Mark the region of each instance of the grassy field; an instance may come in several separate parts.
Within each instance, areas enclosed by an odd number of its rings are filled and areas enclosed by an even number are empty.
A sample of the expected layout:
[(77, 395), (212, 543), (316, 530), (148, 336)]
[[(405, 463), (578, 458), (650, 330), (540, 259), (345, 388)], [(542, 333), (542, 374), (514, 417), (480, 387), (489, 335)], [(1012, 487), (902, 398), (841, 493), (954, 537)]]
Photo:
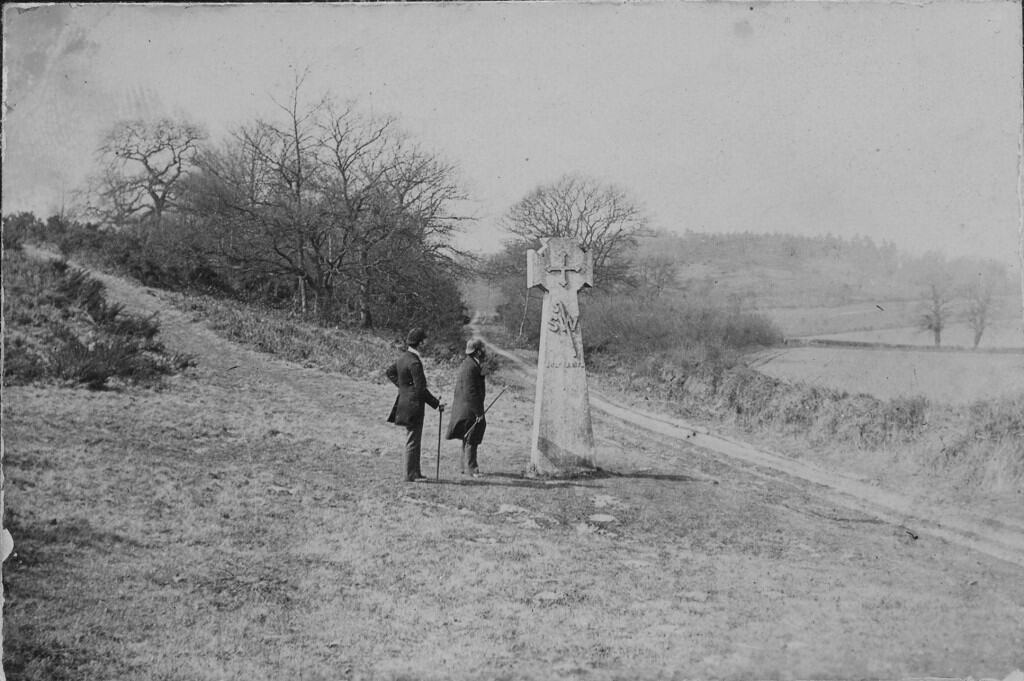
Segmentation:
[[(261, 334), (274, 325), (213, 304), (189, 301), (105, 277), (109, 290), (134, 313), (159, 316), (161, 343), (195, 361), (162, 382), (97, 391), (63, 384), (6, 387), (3, 402), (8, 525), (17, 546), (4, 571), (7, 588), (4, 663), (8, 678), (21, 680), (388, 679), (549, 679), (1002, 677), (1024, 664), (1024, 582), (1020, 568), (834, 505), (812, 487), (727, 465), (693, 448), (601, 421), (594, 424), (601, 475), (566, 482), (527, 479), (533, 387), (514, 381), (491, 415), (480, 462), (488, 477), (465, 480), (458, 473), (456, 443), (442, 442), (439, 482), (401, 483), (402, 432), (384, 422), (395, 392), (381, 375), (388, 347), (335, 331), (309, 342), (312, 329), (293, 321), (288, 345)], [(451, 396), (452, 367), (427, 361), (427, 378), (440, 395)], [(424, 468), (433, 475), (438, 419), (428, 411)]]
[(759, 371), (783, 380), (821, 386), (853, 393), (863, 393), (886, 399), (901, 397), (923, 396), (934, 402), (952, 404), (967, 404), (979, 400), (1024, 394), (1024, 353), (1004, 354), (934, 352), (906, 350), (815, 347), (797, 347), (787, 349), (766, 351), (757, 365)]
[(62, 388), (16, 388), (6, 395), (10, 522), (18, 550), (5, 571), (8, 581), (6, 668), (11, 679), (380, 679), (865, 678), (920, 676), (1004, 676), (1017, 666), (1024, 639), (1024, 584), (1020, 571), (833, 507), (798, 487), (771, 483), (677, 449), (598, 425), (599, 456), (611, 474), (593, 479), (553, 484), (524, 479), (530, 406), (529, 391), (511, 395), (496, 414), (482, 453), (487, 479), (460, 481), (450, 443), (445, 443), (440, 483), (400, 483), (400, 434), (382, 421), (393, 395), (391, 388), (216, 350), (238, 369), (220, 370), (208, 359), (161, 390), (90, 391)]
[[(931, 345), (933, 341), (930, 332), (917, 330), (915, 322), (921, 315), (920, 301), (880, 300), (832, 307), (767, 307), (758, 310), (778, 324), (788, 337), (831, 337), (842, 339), (921, 345)], [(1019, 298), (1013, 299), (1008, 298), (1001, 301), (1004, 313), (993, 320), (983, 335), (980, 348), (1024, 347), (1024, 330), (1019, 315), (1020, 305)], [(954, 320), (943, 334), (945, 345), (959, 345), (969, 347), (973, 346), (973, 336), (965, 323)]]
[[(824, 334), (816, 336), (823, 339), (932, 347), (935, 343), (931, 332), (912, 327), (898, 327), (873, 329), (833, 334)], [(1024, 323), (1019, 319), (1002, 319), (994, 322), (985, 331), (979, 344), (979, 349), (1015, 349), (1024, 351)], [(942, 347), (973, 348), (973, 332), (965, 323), (954, 323), (942, 331)]]

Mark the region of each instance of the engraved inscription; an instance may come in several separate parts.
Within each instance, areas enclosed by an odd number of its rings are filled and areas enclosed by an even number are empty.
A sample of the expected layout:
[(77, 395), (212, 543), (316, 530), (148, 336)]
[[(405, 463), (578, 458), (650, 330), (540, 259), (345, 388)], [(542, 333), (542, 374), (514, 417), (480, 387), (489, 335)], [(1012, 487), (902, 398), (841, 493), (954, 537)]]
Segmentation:
[(573, 333), (579, 328), (579, 318), (572, 316), (564, 302), (559, 301), (555, 303), (552, 315), (548, 322), (548, 328), (555, 333)]
[(584, 368), (584, 363), (578, 360), (562, 361), (553, 360), (544, 364), (545, 368), (556, 368), (560, 369), (565, 368)]
[(579, 318), (571, 314), (564, 302), (559, 301), (555, 303), (552, 311), (552, 315), (548, 321), (548, 329), (555, 333), (563, 333), (568, 334), (572, 343), (573, 352), (573, 356), (579, 358), (579, 353), (576, 341), (575, 334), (579, 327)]

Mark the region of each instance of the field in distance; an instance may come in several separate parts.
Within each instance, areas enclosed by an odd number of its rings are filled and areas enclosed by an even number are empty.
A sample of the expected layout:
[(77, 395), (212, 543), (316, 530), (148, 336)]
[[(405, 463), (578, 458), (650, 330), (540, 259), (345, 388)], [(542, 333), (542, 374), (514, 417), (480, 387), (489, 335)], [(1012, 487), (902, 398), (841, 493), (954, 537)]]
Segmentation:
[[(755, 311), (773, 320), (788, 338), (816, 338), (892, 344), (932, 346), (934, 342), (930, 332), (921, 329), (914, 324), (921, 316), (921, 303), (917, 301), (884, 301), (862, 302), (839, 306), (821, 307), (766, 307)], [(1020, 304), (1019, 298), (1005, 297), (998, 302), (1002, 314), (995, 316), (984, 331), (979, 348), (1013, 348), (1024, 349), (1024, 323), (1019, 316)], [(974, 334), (965, 322), (957, 320), (949, 323), (942, 335), (942, 346), (972, 348)]]
[[(822, 347), (796, 347), (763, 352), (758, 361), (758, 369), (768, 375), (791, 382), (801, 382), (855, 393), (867, 393), (883, 399), (905, 396), (923, 396), (933, 401), (949, 404), (966, 404), (979, 400), (1024, 394), (1024, 325), (1019, 318), (994, 320), (983, 334), (978, 350), (1017, 349), (1015, 353), (972, 352), (973, 332), (964, 322), (952, 323), (942, 332), (942, 348), (963, 350), (935, 352), (933, 334), (917, 327), (902, 325), (886, 328), (885, 324), (899, 322), (901, 305), (883, 305), (872, 320), (871, 306), (865, 304), (827, 310), (782, 310), (768, 316), (787, 320), (790, 328), (805, 330), (842, 328), (844, 324), (861, 329), (840, 332), (806, 333), (803, 338), (920, 347), (920, 350), (880, 348)], [(860, 325), (874, 320), (878, 327), (868, 329)], [(790, 331), (787, 336), (798, 337)]]
[(1024, 394), (1024, 354), (998, 354), (959, 352), (934, 352), (907, 350), (815, 347), (798, 347), (764, 353), (763, 359), (769, 360), (758, 366), (758, 371), (783, 380), (827, 387), (855, 394), (864, 393), (885, 399), (903, 396), (923, 396), (933, 401), (950, 404), (964, 404), (984, 399)]
[[(830, 340), (934, 347), (934, 341), (931, 333), (916, 327), (873, 329), (814, 336), (824, 340)], [(998, 320), (985, 330), (978, 347), (982, 350), (989, 349), (1015, 349), (1024, 352), (1024, 322), (1017, 320)], [(942, 331), (942, 348), (971, 348), (973, 344), (973, 332), (967, 324), (955, 322)]]

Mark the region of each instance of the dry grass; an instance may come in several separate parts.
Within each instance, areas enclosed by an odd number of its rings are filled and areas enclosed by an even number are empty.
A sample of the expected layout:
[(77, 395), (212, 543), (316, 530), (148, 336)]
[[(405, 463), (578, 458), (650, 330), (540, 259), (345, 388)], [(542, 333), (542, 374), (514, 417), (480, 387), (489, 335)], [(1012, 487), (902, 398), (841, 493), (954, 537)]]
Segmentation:
[(913, 450), (913, 454), (940, 476), (956, 483), (963, 488), (997, 492), (1009, 492), (1024, 490), (1024, 394), (1015, 398), (978, 402), (965, 407), (947, 407), (936, 411), (932, 417), (933, 426), (922, 440)]
[(920, 395), (932, 402), (961, 405), (985, 399), (1020, 394), (1024, 381), (1024, 353), (993, 354), (966, 352), (943, 352), (849, 348), (798, 347), (773, 351), (770, 360), (757, 366), (759, 370), (773, 377), (793, 383), (800, 382), (853, 393), (866, 393), (885, 399)]
[[(1000, 677), (1012, 668), (1024, 596), (1016, 571), (989, 564), (983, 587), (966, 587), (977, 562), (949, 553), (944, 571), (932, 570), (935, 546), (912, 551), (885, 526), (822, 520), (836, 511), (792, 489), (785, 491), (721, 468), (705, 468), (599, 428), (600, 456), (621, 474), (553, 485), (522, 479), (524, 426), (529, 417), (528, 400), (506, 405), (481, 454), (493, 477), (474, 483), (410, 485), (399, 482), (398, 433), (380, 419), (393, 393), (363, 383), (358, 402), (347, 402), (343, 417), (316, 392), (349, 394), (354, 383), (318, 384), (300, 401), (293, 386), (215, 382), (184, 377), (165, 390), (88, 394), (82, 390), (18, 388), (6, 403), (10, 525), (18, 550), (7, 567), (6, 668), (10, 678), (24, 681), (96, 678), (180, 680), (227, 679), (453, 679), (664, 678), (678, 672), (705, 678), (861, 677), (964, 672)], [(587, 520), (598, 511), (617, 518), (609, 527)], [(455, 475), (449, 448), (441, 475)]]
[[(1024, 638), (1024, 587), (1019, 570), (926, 538), (909, 545), (904, 532), (843, 511), (795, 485), (780, 485), (705, 458), (699, 452), (596, 424), (598, 455), (607, 475), (553, 484), (525, 479), (532, 408), (529, 385), (510, 392), (490, 418), (480, 461), (491, 477), (460, 482), (452, 443), (445, 443), (440, 484), (399, 483), (402, 433), (384, 422), (394, 391), (359, 374), (375, 374), (385, 353), (339, 362), (355, 379), (251, 354), (213, 337), (201, 324), (172, 329), (200, 363), (159, 390), (134, 388), (98, 393), (52, 386), (7, 388), (4, 396), (8, 521), (17, 549), (8, 563), (4, 662), (9, 678), (22, 680), (407, 679), (839, 678), (975, 675), (1001, 678), (1015, 666)], [(319, 343), (304, 362), (330, 361), (355, 342)], [(428, 379), (448, 396), (447, 366), (429, 365)], [(258, 339), (259, 317), (237, 323)], [(610, 525), (590, 520), (594, 512), (614, 515)], [(424, 450), (433, 453), (434, 414)], [(309, 329), (272, 337), (302, 340)]]
[[(1017, 397), (977, 402), (965, 407), (945, 406), (916, 395), (880, 399), (865, 392), (848, 391), (802, 382), (788, 382), (708, 356), (699, 357), (685, 347), (649, 354), (632, 362), (626, 360), (640, 345), (610, 354), (599, 354), (591, 363), (608, 385), (636, 396), (651, 397), (684, 416), (731, 422), (751, 432), (769, 431), (794, 438), (803, 446), (850, 448), (854, 452), (874, 449), (888, 453), (888, 465), (908, 466), (935, 478), (939, 486), (986, 491), (1013, 491), (1024, 488), (1024, 412)], [(251, 308), (213, 298), (180, 298), (179, 303), (209, 319), (212, 326), (233, 340), (292, 360), (357, 377), (380, 381), (380, 368), (392, 361), (397, 346), (377, 337), (301, 323), (280, 313), (255, 314)], [(604, 309), (606, 334), (649, 321), (653, 310), (640, 310), (608, 327), (618, 306), (611, 300)], [(709, 331), (735, 328), (758, 329), (758, 324), (744, 325), (742, 317), (713, 316), (721, 325), (706, 324)], [(972, 356), (968, 359), (1000, 361), (1004, 356)], [(860, 375), (870, 375), (878, 364), (860, 367)], [(667, 326), (686, 325), (686, 319), (666, 321)], [(709, 341), (697, 347), (722, 347)]]
[(642, 364), (607, 366), (598, 374), (605, 389), (622, 392), (627, 399), (652, 399), (659, 408), (688, 418), (737, 425), (751, 437), (769, 433), (789, 437), (788, 450), (843, 450), (858, 458), (861, 452), (875, 450), (886, 454), (877, 461), (879, 476), (890, 466), (898, 465), (929, 476), (939, 489), (1012, 492), (1024, 489), (1024, 404), (1020, 395), (975, 402), (964, 406), (948, 406), (915, 396), (880, 399), (865, 393), (852, 393), (820, 385), (787, 382), (744, 367), (730, 367), (713, 361), (697, 364), (672, 362), (671, 357), (655, 357)]
[(380, 378), (380, 368), (394, 361), (396, 350), (403, 347), (398, 336), (392, 338), (340, 328), (326, 328), (301, 320), (282, 311), (265, 308), (260, 309), (227, 299), (192, 295), (186, 296), (175, 296), (176, 304), (181, 308), (201, 317), (215, 330), (226, 338), (259, 351), (269, 353), (294, 362), (356, 377)]

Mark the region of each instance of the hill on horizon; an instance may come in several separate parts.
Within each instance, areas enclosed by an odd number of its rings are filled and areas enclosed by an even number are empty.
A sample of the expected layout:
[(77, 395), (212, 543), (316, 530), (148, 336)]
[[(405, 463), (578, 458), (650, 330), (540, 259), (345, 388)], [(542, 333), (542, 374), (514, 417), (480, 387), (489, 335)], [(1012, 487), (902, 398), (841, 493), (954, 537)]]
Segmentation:
[(700, 296), (719, 304), (728, 304), (751, 310), (806, 307), (829, 308), (884, 301), (914, 302), (922, 299), (923, 282), (937, 266), (942, 278), (955, 288), (981, 272), (994, 273), (995, 295), (1003, 299), (1019, 296), (1004, 264), (991, 259), (961, 258), (949, 260), (937, 254), (910, 256), (888, 241), (878, 245), (868, 237), (856, 236), (848, 239), (831, 235), (814, 237), (771, 233), (748, 233), (713, 234), (688, 231), (682, 234), (659, 233), (641, 240), (634, 259), (638, 263), (670, 263), (674, 265), (675, 285), (668, 288), (669, 295)]

